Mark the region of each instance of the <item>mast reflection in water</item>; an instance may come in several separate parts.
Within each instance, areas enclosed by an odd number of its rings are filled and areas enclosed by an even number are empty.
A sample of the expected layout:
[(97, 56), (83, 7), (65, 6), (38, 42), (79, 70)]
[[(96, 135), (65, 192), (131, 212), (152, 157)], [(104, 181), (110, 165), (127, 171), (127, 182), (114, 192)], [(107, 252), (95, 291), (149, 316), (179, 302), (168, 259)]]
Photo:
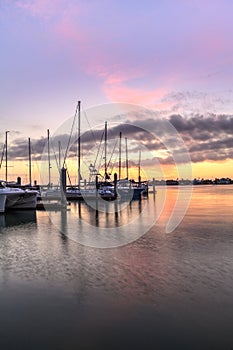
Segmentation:
[[(98, 211), (84, 202), (70, 204), (70, 210), (55, 213), (43, 212), (36, 212), (36, 220), (9, 226), (5, 224), (1, 227), (0, 242), (0, 349), (45, 349), (68, 350), (85, 349), (222, 349), (230, 350), (233, 346), (232, 326), (233, 322), (233, 301), (232, 297), (233, 283), (233, 237), (232, 233), (233, 185), (223, 186), (195, 186), (189, 209), (180, 225), (172, 233), (166, 233), (165, 228), (176, 200), (178, 188), (167, 188), (166, 201), (162, 204), (164, 195), (159, 187), (156, 196), (150, 194), (148, 200), (133, 201), (129, 204), (111, 203), (109, 207), (104, 203), (99, 204)], [(137, 228), (132, 225), (140, 216), (142, 229), (149, 216), (156, 217), (155, 223), (142, 237), (131, 243), (111, 249), (99, 249), (78, 243), (73, 237), (80, 239), (89, 231), (96, 231), (96, 236), (103, 240), (105, 235), (113, 229), (127, 227), (130, 236)], [(116, 233), (124, 238), (124, 231)]]

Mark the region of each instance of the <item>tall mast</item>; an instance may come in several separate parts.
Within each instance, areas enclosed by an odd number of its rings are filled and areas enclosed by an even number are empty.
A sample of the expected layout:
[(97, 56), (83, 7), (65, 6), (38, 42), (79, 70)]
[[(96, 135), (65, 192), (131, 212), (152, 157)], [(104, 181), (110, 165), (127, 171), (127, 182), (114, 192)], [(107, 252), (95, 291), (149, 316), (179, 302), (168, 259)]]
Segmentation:
[(108, 178), (107, 173), (107, 122), (105, 122), (105, 149), (104, 149), (105, 151), (104, 156), (105, 154), (104, 158), (105, 156), (105, 180)]
[(80, 132), (81, 118), (80, 114), (81, 110), (81, 101), (78, 101), (78, 136), (77, 134), (78, 138), (78, 187), (80, 190), (81, 176), (80, 168), (81, 162), (81, 147)]
[(121, 178), (121, 144), (122, 136), (122, 132), (120, 132), (119, 137), (119, 169), (118, 173), (119, 173), (118, 175), (120, 181)]
[(28, 145), (29, 149), (28, 147), (29, 153), (29, 186), (31, 186), (32, 182), (31, 166), (31, 142), (29, 137), (28, 140)]
[(10, 131), (6, 131), (5, 134), (5, 159), (6, 163), (5, 176), (6, 183), (8, 179), (8, 148), (7, 143), (8, 139), (7, 141), (7, 136), (9, 132)]
[(59, 139), (58, 144), (58, 157), (59, 171), (61, 170), (61, 142)]
[(0, 168), (1, 170), (3, 159), (4, 159), (5, 151), (5, 143), (4, 143), (1, 157)]
[(141, 148), (139, 151), (139, 156), (138, 171), (138, 182), (141, 183)]
[(129, 178), (129, 174), (128, 159), (128, 151), (127, 138), (125, 138), (125, 142), (126, 156), (126, 177), (127, 181)]
[(49, 183), (48, 185), (50, 188), (51, 184), (51, 168), (50, 153), (50, 133), (48, 128), (47, 130), (47, 135), (48, 151), (48, 173)]

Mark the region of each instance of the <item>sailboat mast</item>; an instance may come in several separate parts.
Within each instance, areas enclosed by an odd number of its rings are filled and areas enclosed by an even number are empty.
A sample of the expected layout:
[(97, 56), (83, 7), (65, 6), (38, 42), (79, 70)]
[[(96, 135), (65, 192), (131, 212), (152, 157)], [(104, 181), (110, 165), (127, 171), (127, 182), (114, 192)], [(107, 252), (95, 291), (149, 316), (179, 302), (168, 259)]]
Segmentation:
[(49, 180), (48, 187), (52, 186), (51, 185), (51, 168), (50, 153), (50, 133), (48, 128), (47, 130), (47, 135), (48, 151), (48, 176)]
[(58, 157), (59, 171), (61, 170), (61, 142), (59, 139), (58, 144)]
[(80, 170), (81, 164), (81, 143), (80, 136), (81, 120), (81, 101), (78, 101), (78, 136), (77, 134), (78, 138), (78, 187), (80, 190), (81, 176), (81, 168)]
[(5, 134), (5, 160), (6, 164), (5, 175), (6, 183), (8, 179), (8, 144), (7, 146), (8, 140), (7, 136), (9, 132), (10, 131), (6, 131)]
[(31, 186), (32, 182), (31, 166), (31, 142), (30, 138), (28, 138), (28, 142), (29, 158), (29, 186)]
[(119, 169), (118, 173), (119, 173), (118, 175), (120, 181), (121, 178), (121, 144), (122, 136), (122, 132), (120, 132), (119, 137)]
[(141, 148), (139, 151), (139, 156), (138, 171), (138, 182), (141, 183)]
[(108, 176), (107, 175), (107, 122), (105, 122), (105, 149), (104, 147), (105, 153), (104, 152), (105, 157), (104, 155), (105, 159), (105, 179), (106, 181)]
[(125, 142), (126, 156), (126, 178), (128, 181), (129, 177), (129, 173), (128, 158), (128, 149), (127, 138), (125, 138)]
[(4, 143), (1, 157), (0, 168), (1, 169), (4, 157), (5, 153), (5, 143)]

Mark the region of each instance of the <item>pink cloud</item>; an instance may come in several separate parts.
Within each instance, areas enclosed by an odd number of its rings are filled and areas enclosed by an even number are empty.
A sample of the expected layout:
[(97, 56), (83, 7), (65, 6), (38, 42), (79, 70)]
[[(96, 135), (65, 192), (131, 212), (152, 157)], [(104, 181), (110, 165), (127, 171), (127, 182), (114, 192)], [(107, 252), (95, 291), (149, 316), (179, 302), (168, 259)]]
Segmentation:
[(86, 11), (93, 12), (95, 8), (90, 5), (81, 5), (76, 2), (63, 0), (18, 0), (17, 6), (33, 15), (49, 21), (49, 24), (56, 35), (60, 45), (66, 47), (69, 51), (72, 62), (79, 70), (81, 66), (83, 71), (95, 79), (99, 80), (100, 86), (107, 98), (111, 101), (121, 101), (144, 104), (149, 106), (154, 105), (161, 108), (166, 108), (168, 103), (163, 103), (159, 100), (167, 93), (166, 89), (160, 89), (140, 88), (135, 81), (151, 76), (150, 69), (147, 64), (148, 62), (141, 63), (140, 66), (132, 67), (130, 63), (121, 63), (122, 56), (116, 57), (108, 47), (100, 45), (100, 38), (95, 35), (95, 31), (82, 23), (82, 18), (81, 13)]
[[(121, 101), (133, 103), (140, 98), (138, 97), (144, 95), (144, 100), (150, 99), (154, 92), (146, 92), (143, 90), (136, 88), (127, 87), (127, 84), (135, 79), (139, 79), (144, 77), (146, 75), (146, 71), (142, 68), (131, 68), (127, 66), (119, 64), (111, 64), (112, 59), (109, 56), (106, 63), (104, 66), (100, 56), (97, 62), (95, 56), (95, 62), (90, 59), (89, 63), (87, 65), (87, 71), (90, 75), (94, 75), (102, 81), (101, 83), (102, 89), (108, 99), (112, 101)], [(103, 60), (107, 58), (104, 56)]]
[(127, 101), (131, 103), (142, 103), (146, 104), (150, 103), (159, 97), (162, 97), (164, 92), (162, 91), (158, 91), (154, 90), (150, 91), (146, 91), (143, 89), (127, 87), (125, 84), (114, 84), (112, 85), (106, 82), (104, 84), (104, 90), (106, 94), (111, 100), (122, 100), (126, 102)]
[[(111, 57), (108, 57), (108, 61), (105, 65), (101, 64), (106, 58), (106, 56), (102, 59), (100, 54), (98, 61), (95, 56), (95, 62), (90, 59), (86, 66), (88, 74), (95, 76), (101, 80), (100, 82), (102, 90), (107, 98), (112, 102), (121, 102), (139, 104), (165, 112), (172, 109), (176, 102), (170, 100), (168, 101), (163, 100), (170, 90), (169, 86), (163, 87), (156, 89), (147, 87), (147, 89), (138, 87), (138, 80), (148, 77), (149, 73), (143, 66), (135, 68), (126, 65), (116, 64), (114, 65), (110, 63), (112, 61)], [(169, 77), (167, 80), (168, 85), (174, 80)]]
[[(67, 58), (75, 68), (75, 73), (80, 70), (94, 81), (98, 83), (107, 98), (111, 101), (120, 101), (141, 104), (161, 110), (172, 110), (176, 102), (163, 99), (167, 94), (175, 88), (183, 89), (183, 86), (198, 83), (200, 87), (204, 84), (203, 74), (205, 73), (209, 81), (209, 75), (220, 70), (226, 61), (231, 59), (231, 55), (226, 55), (227, 51), (232, 45), (228, 43), (229, 37), (224, 36), (219, 22), (213, 27), (212, 21), (208, 26), (205, 20), (201, 21), (195, 30), (187, 33), (187, 38), (184, 34), (184, 45), (168, 59), (169, 56), (165, 48), (161, 47), (161, 58), (159, 53), (159, 45), (155, 52), (150, 51), (150, 58), (134, 54), (135, 48), (129, 41), (125, 47), (111, 39), (111, 29), (108, 33), (104, 23), (95, 20), (99, 5), (94, 2), (86, 4), (82, 2), (62, 0), (17, 0), (17, 6), (32, 15), (44, 19), (48, 24), (56, 38), (54, 46), (68, 51)], [(140, 80), (144, 80), (144, 84), (141, 88)], [(195, 6), (199, 6), (200, 1), (196, 1)], [(194, 6), (190, 0), (189, 5)]]
[(168, 88), (162, 87), (157, 89), (153, 89), (147, 88), (148, 89), (138, 87), (138, 81), (136, 84), (135, 80), (142, 78), (142, 79), (148, 76), (148, 72), (141, 67), (137, 69), (126, 66), (124, 67), (119, 65), (114, 67), (109, 67), (109, 73), (106, 67), (97, 66), (90, 71), (98, 76), (102, 79), (102, 89), (108, 99), (113, 102), (121, 102), (139, 104), (150, 107), (154, 107), (160, 110), (164, 110), (172, 107), (175, 102), (167, 101), (162, 102), (163, 98), (168, 94)]

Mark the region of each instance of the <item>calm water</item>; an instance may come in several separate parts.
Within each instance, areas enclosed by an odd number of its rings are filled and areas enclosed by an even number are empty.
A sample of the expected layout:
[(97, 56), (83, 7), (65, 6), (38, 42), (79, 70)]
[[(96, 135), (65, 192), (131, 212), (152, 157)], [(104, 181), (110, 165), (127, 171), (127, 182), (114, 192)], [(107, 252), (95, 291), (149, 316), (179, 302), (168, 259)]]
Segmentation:
[[(98, 213), (84, 203), (71, 205), (64, 218), (59, 212), (49, 216), (47, 212), (17, 212), (0, 216), (0, 349), (58, 349), (198, 349), (233, 349), (233, 185), (226, 186), (195, 186), (189, 208), (179, 226), (171, 233), (165, 233), (165, 227), (177, 197), (177, 187), (168, 188), (166, 195), (166, 202), (163, 207), (164, 189), (158, 188), (155, 198), (152, 193), (147, 200), (135, 201), (117, 211), (109, 213), (102, 211)], [(157, 215), (158, 219), (145, 235), (133, 242), (118, 248), (102, 249), (86, 246), (78, 243), (72, 233), (64, 234), (64, 227), (70, 222), (79, 229), (80, 220), (86, 221), (92, 231), (100, 227), (123, 227), (127, 223), (129, 228), (134, 225), (133, 217), (142, 215), (144, 207), (150, 208), (143, 213), (149, 216)], [(73, 223), (71, 216), (82, 218)], [(129, 235), (137, 229), (129, 230)]]

